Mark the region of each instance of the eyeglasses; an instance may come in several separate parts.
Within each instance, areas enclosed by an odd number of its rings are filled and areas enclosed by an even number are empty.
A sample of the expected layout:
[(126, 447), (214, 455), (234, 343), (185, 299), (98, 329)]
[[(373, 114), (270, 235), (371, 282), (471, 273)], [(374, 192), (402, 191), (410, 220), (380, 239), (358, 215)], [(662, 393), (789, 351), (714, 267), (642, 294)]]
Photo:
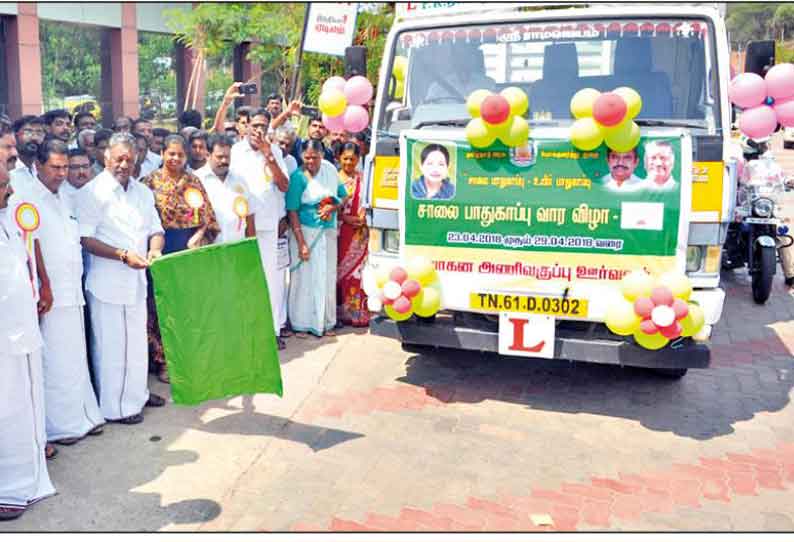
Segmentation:
[(68, 167), (70, 171), (88, 170), (92, 169), (90, 164), (85, 164), (87, 165), (69, 165)]
[(44, 135), (45, 131), (42, 129), (34, 129), (26, 128), (22, 130), (21, 129), (21, 133), (26, 136), (40, 135)]

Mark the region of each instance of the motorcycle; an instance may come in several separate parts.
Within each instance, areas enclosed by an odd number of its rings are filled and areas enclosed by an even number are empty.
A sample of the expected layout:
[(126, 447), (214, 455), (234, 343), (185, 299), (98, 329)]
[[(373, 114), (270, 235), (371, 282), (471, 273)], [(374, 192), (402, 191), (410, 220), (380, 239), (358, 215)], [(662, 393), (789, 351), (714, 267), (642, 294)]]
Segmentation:
[(794, 238), (788, 234), (788, 227), (782, 224), (776, 215), (780, 204), (780, 199), (785, 190), (786, 180), (782, 170), (775, 161), (768, 145), (768, 140), (755, 141), (748, 138), (744, 147), (743, 152), (746, 164), (739, 182), (735, 221), (729, 225), (726, 241), (723, 247), (723, 269), (733, 269), (746, 266), (751, 277), (751, 285), (753, 300), (758, 304), (763, 304), (769, 299), (776, 269), (778, 252), (790, 249), (794, 243)]

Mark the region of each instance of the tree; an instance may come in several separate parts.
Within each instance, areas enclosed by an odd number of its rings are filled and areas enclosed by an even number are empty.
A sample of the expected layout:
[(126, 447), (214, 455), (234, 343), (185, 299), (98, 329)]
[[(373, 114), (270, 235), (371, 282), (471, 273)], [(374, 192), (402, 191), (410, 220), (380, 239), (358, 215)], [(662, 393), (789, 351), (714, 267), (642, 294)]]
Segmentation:
[(781, 41), (785, 41), (785, 34), (791, 35), (792, 31), (794, 31), (794, 5), (790, 4), (782, 4), (775, 11), (773, 19), (773, 23), (774, 27), (781, 37)]
[(740, 3), (728, 4), (726, 23), (732, 48), (738, 50), (744, 49), (748, 41), (766, 39), (772, 39), (773, 26), (772, 22), (777, 9), (782, 5), (779, 3), (746, 2)]
[(100, 29), (59, 22), (40, 21), (39, 26), (42, 56), (42, 86), (45, 110), (62, 106), (62, 99), (66, 96), (87, 94), (96, 98), (100, 96), (102, 36)]

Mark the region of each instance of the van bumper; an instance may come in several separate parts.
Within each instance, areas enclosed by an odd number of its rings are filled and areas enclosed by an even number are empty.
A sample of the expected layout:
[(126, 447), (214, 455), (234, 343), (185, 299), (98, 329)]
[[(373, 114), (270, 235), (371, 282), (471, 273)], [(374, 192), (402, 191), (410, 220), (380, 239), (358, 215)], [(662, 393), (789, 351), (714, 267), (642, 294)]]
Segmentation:
[[(556, 331), (554, 359), (649, 368), (681, 369), (696, 368), (707, 368), (710, 364), (710, 348), (705, 344), (696, 342), (688, 338), (680, 339), (659, 350), (653, 351), (645, 349), (622, 337), (611, 333), (602, 323), (560, 321)], [(413, 346), (447, 348), (488, 352), (498, 352), (498, 324), (474, 313), (455, 312), (451, 313), (439, 313), (432, 321), (412, 319), (402, 322), (396, 322), (384, 316), (374, 317), (370, 322), (370, 330), (372, 334), (399, 340), (407, 351)]]

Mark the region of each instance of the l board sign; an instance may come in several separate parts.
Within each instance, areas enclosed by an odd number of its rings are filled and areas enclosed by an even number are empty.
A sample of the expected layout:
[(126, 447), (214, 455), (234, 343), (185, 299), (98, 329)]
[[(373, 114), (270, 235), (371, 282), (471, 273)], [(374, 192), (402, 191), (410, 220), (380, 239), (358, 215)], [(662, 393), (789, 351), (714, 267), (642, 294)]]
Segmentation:
[(318, 3), (311, 2), (308, 8), (306, 28), (303, 47), (304, 51), (340, 56), (344, 57), (346, 48), (351, 46), (356, 28), (358, 2)]
[(535, 4), (504, 2), (396, 2), (396, 19), (400, 20), (455, 15), (470, 13), (481, 13), (489, 11), (510, 11), (521, 7), (534, 5)]

